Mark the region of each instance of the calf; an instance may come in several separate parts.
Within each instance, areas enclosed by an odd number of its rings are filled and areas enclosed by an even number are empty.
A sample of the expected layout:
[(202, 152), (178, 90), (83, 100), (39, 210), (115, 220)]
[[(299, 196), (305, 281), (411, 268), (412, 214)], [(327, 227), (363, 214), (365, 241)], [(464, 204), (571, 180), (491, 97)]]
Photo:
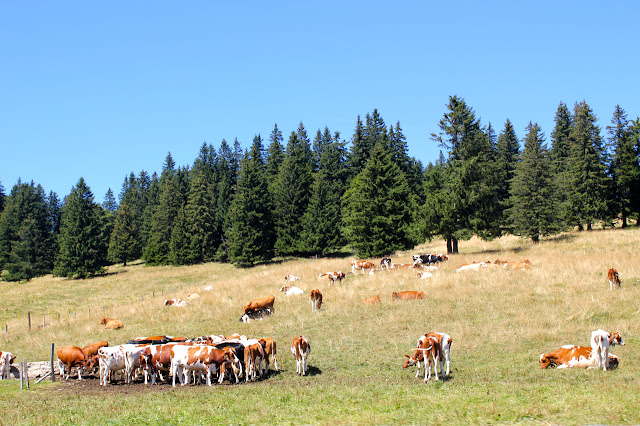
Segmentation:
[(619, 277), (618, 271), (616, 269), (612, 268), (610, 269), (609, 269), (607, 274), (610, 285), (610, 290), (614, 290), (621, 287), (621, 283)]
[(88, 365), (89, 359), (86, 357), (81, 348), (73, 346), (63, 346), (58, 349), (57, 354), (58, 363), (60, 375), (65, 379), (69, 379), (70, 373), (72, 368), (77, 368), (78, 376), (78, 380), (82, 380), (81, 373)]
[(614, 347), (616, 344), (625, 345), (624, 341), (618, 332), (609, 333), (601, 329), (599, 329), (592, 332), (591, 339), (590, 341), (592, 350), (591, 355), (595, 360), (598, 367), (602, 367), (605, 372), (607, 369), (607, 361), (609, 358), (609, 347)]
[(9, 352), (5, 351), (0, 351), (0, 380), (7, 378), (9, 378), (10, 371), (10, 367), (13, 363), (16, 357), (16, 356)]
[(423, 279), (430, 278), (434, 275), (430, 272), (426, 271), (420, 271), (418, 272), (417, 273), (417, 278)]
[(420, 291), (403, 291), (399, 292), (392, 292), (392, 300), (406, 300), (419, 299), (423, 299), (426, 297), (425, 293), (424, 293)]
[[(425, 265), (429, 265), (441, 262), (445, 260), (443, 254), (427, 254), (423, 255), (412, 255), (413, 261), (413, 265), (415, 266), (423, 264)], [(447, 258), (448, 261), (448, 257)]]
[(300, 280), (300, 277), (288, 274), (288, 275), (285, 276), (285, 282), (291, 282)]
[(245, 346), (244, 354), (245, 370), (245, 381), (247, 382), (252, 381), (259, 377), (263, 377), (262, 362), (265, 358), (265, 352), (260, 342), (254, 339), (250, 339)]
[(506, 262), (503, 264), (503, 268), (509, 269), (507, 268), (518, 270), (524, 270), (529, 269), (532, 267), (530, 263), (522, 262)]
[(376, 265), (368, 261), (362, 260), (360, 261), (352, 261), (351, 263), (352, 269), (352, 273), (355, 273), (356, 270), (362, 270), (363, 274), (364, 274), (366, 269), (367, 270), (374, 269)]
[(391, 258), (382, 258), (380, 264), (380, 270), (384, 269), (388, 270), (391, 268), (392, 262)]
[(304, 292), (301, 288), (294, 286), (282, 286), (280, 290), (280, 292), (284, 292), (286, 296), (296, 295), (300, 295), (304, 294)]
[(106, 386), (108, 381), (110, 381), (112, 374), (119, 371), (124, 371), (126, 367), (125, 355), (120, 345), (111, 347), (102, 347), (98, 349), (100, 372), (100, 385)]
[(168, 306), (181, 307), (188, 305), (191, 302), (180, 299), (165, 299), (164, 304), (164, 306)]
[(89, 345), (81, 349), (88, 361), (87, 369), (93, 374), (95, 373), (95, 367), (99, 365), (98, 352), (99, 348), (108, 346), (108, 342), (104, 341), (100, 341), (102, 342), (97, 342)]
[[(597, 367), (597, 363), (594, 357), (591, 356), (592, 348), (583, 346), (571, 345), (563, 345), (560, 349), (547, 353), (541, 353), (539, 358), (540, 368), (545, 369), (551, 367), (555, 367), (559, 369), (570, 368), (588, 368)], [(613, 354), (609, 354), (609, 358), (607, 368), (612, 369), (617, 367), (619, 362), (619, 358)]]
[[(416, 345), (416, 349), (422, 348), (426, 338), (434, 338), (440, 344), (441, 350), (441, 355), (439, 361), (440, 372), (443, 377), (448, 376), (450, 373), (451, 360), (450, 351), (452, 342), (452, 338), (448, 334), (439, 332), (432, 332), (424, 335), (419, 338)], [(416, 364), (417, 367), (416, 378), (420, 375), (420, 363), (424, 358), (424, 351), (420, 350), (421, 351), (416, 350), (413, 357), (409, 356), (403, 368)], [(446, 372), (444, 369), (444, 363), (446, 363)]]
[(477, 272), (483, 269), (489, 268), (488, 267), (488, 265), (484, 262), (478, 262), (480, 263), (475, 263), (463, 265), (456, 270), (457, 273), (465, 272), (469, 271), (473, 271)]
[(431, 368), (432, 360), (434, 365), (435, 379), (437, 381), (439, 380), (438, 373), (438, 368), (439, 363), (442, 371), (441, 357), (442, 353), (441, 345), (438, 341), (438, 337), (427, 335), (417, 343), (420, 345), (416, 349), (413, 357), (406, 354), (407, 360), (403, 366), (403, 368), (407, 368), (409, 366), (417, 364), (420, 359), (420, 355), (422, 352), (422, 359), (424, 362), (424, 381), (425, 383), (431, 379)]
[(123, 323), (120, 321), (110, 318), (102, 317), (100, 324), (105, 325), (106, 330), (107, 329), (118, 329), (123, 327)]
[(312, 311), (320, 310), (321, 308), (322, 303), (323, 299), (323, 296), (319, 289), (315, 289), (311, 291), (310, 298), (312, 306)]
[(318, 275), (320, 279), (326, 279), (330, 281), (330, 284), (334, 284), (335, 286), (335, 281), (338, 280), (341, 284), (341, 282), (346, 276), (346, 274), (340, 271), (335, 271), (333, 272), (329, 272), (322, 274)]
[(377, 304), (381, 302), (379, 295), (376, 295), (376, 296), (368, 298), (366, 298), (363, 300), (363, 304)]
[(304, 376), (307, 371), (307, 359), (310, 352), (310, 345), (308, 341), (301, 334), (301, 336), (294, 338), (291, 346), (291, 350), (296, 359), (296, 370), (297, 374)]

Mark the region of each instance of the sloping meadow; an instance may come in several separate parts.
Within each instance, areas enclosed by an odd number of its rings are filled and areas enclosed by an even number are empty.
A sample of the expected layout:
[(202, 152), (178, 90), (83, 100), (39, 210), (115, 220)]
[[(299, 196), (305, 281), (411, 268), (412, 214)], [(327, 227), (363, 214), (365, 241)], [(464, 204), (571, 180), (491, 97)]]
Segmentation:
[[(49, 359), (50, 344), (82, 346), (101, 340), (117, 345), (135, 337), (163, 334), (192, 337), (204, 335), (240, 333), (252, 337), (271, 337), (277, 340), (279, 373), (251, 384), (177, 387), (116, 384), (102, 389), (93, 378), (80, 385), (75, 380), (33, 383), (29, 390), (20, 391), (15, 380), (0, 382), (0, 406), (5, 407), (0, 423), (14, 424), (25, 423), (256, 423), (269, 422), (298, 424), (371, 423), (556, 423), (567, 424), (606, 423), (627, 424), (640, 423), (639, 340), (640, 229), (571, 233), (543, 240), (537, 245), (512, 236), (489, 242), (474, 239), (460, 244), (462, 250), (428, 279), (418, 279), (412, 270), (384, 271), (371, 275), (358, 272), (332, 287), (317, 276), (327, 271), (349, 271), (352, 258), (296, 259), (245, 269), (214, 263), (188, 267), (146, 267), (140, 264), (111, 267), (106, 276), (85, 280), (71, 280), (43, 277), (24, 284), (0, 283), (2, 329), (0, 348), (32, 361)], [(620, 331), (627, 345), (614, 348), (621, 361), (616, 371), (539, 369), (539, 353), (552, 351), (565, 344), (589, 345), (591, 330)], [(415, 378), (416, 370), (400, 368), (421, 335), (434, 330), (452, 335), (452, 374), (447, 380), (427, 383)], [(276, 296), (273, 317), (241, 324), (242, 306), (251, 299), (271, 294)], [(297, 377), (290, 348), (291, 340), (302, 333), (310, 341), (309, 376)], [(480, 272), (455, 273), (462, 263), (529, 259), (534, 266), (524, 271), (492, 266)], [(390, 256), (395, 263), (411, 263), (411, 253), (439, 253), (446, 249), (436, 240), (413, 251)], [(292, 284), (306, 290), (303, 296), (286, 296), (279, 291), (288, 273), (302, 278)], [(428, 296), (424, 300), (391, 301), (392, 291), (419, 290)], [(201, 296), (185, 307), (163, 306), (164, 298), (185, 298), (194, 292)], [(324, 301), (321, 312), (312, 312), (308, 294), (314, 288), (322, 290)], [(623, 288), (610, 292), (606, 272), (611, 267), (618, 269)], [(123, 329), (106, 331), (99, 323), (102, 315), (123, 321)], [(363, 298), (380, 295), (380, 305), (362, 305)], [(32, 329), (28, 331), (26, 320), (31, 311)]]

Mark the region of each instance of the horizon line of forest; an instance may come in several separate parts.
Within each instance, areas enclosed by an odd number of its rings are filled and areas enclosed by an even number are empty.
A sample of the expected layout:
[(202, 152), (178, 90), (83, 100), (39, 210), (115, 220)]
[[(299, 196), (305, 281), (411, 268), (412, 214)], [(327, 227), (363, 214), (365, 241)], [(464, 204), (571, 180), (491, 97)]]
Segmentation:
[(411, 156), (399, 122), (387, 126), (376, 108), (362, 120), (359, 115), (350, 141), (324, 127), (311, 141), (302, 122), (286, 141), (276, 123), (266, 146), (259, 134), (244, 153), (237, 140), (232, 146), (223, 139), (218, 149), (204, 142), (192, 166), (177, 167), (169, 152), (159, 175), (142, 172), (125, 177), (117, 202), (110, 188), (101, 204), (96, 202), (89, 186), (82, 177), (62, 202), (53, 191), (47, 195), (40, 184), (17, 182), (7, 196), (0, 182), (0, 267), (2, 280), (19, 281), (51, 273), (56, 276), (83, 278), (103, 273), (108, 265), (142, 258), (147, 265), (182, 265), (218, 261), (246, 267), (287, 256), (327, 255), (347, 249), (362, 258), (388, 255), (440, 236), (447, 241), (447, 253), (458, 253), (458, 243), (475, 235), (486, 240), (510, 233), (538, 242), (540, 238), (572, 229), (591, 229), (595, 222), (607, 227), (640, 223), (640, 119), (629, 120), (623, 108), (616, 106), (605, 139), (595, 115), (586, 101), (574, 103), (573, 113), (562, 101), (557, 109), (549, 148), (539, 124), (530, 122), (520, 140), (508, 118), (498, 136), (490, 124), (483, 126), (472, 108), (461, 97), (451, 96), (439, 125), (440, 132), (430, 136), (441, 148), (439, 160), (426, 166)]

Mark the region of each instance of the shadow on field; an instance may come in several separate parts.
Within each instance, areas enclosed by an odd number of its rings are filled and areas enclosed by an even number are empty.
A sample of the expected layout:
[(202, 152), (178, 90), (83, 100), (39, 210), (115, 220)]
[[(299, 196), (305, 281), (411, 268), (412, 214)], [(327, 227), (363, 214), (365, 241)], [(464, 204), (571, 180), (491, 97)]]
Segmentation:
[(318, 368), (313, 366), (308, 366), (307, 371), (307, 376), (312, 376), (321, 375), (323, 371)]

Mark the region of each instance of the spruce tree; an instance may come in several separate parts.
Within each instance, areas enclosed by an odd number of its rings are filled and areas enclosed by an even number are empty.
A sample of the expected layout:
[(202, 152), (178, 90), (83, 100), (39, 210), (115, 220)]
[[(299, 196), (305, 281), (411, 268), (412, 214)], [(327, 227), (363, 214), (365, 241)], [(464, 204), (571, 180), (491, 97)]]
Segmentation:
[(209, 175), (199, 170), (192, 176), (191, 185), (185, 210), (185, 217), (188, 229), (188, 234), (190, 239), (189, 246), (189, 253), (186, 259), (182, 260), (182, 264), (186, 264), (197, 263), (213, 259), (218, 248), (219, 238), (216, 233), (215, 218), (216, 214), (215, 210), (216, 204), (215, 195), (216, 181), (208, 177)]
[(274, 240), (271, 235), (273, 227), (273, 222), (271, 216), (270, 202), (266, 179), (265, 168), (262, 158), (262, 142), (258, 135), (254, 139), (251, 149), (241, 160), (240, 174), (225, 226), (225, 235), (229, 260), (234, 264), (242, 266), (250, 266), (257, 263), (272, 259), (273, 248), (269, 243)]
[(343, 217), (347, 241), (356, 251), (358, 256), (363, 257), (379, 256), (410, 248), (415, 244), (412, 213), (415, 203), (405, 176), (403, 172), (385, 149), (385, 144), (382, 140), (375, 146), (363, 171), (352, 180), (342, 199), (343, 205)]
[(282, 134), (276, 123), (269, 139), (270, 143), (267, 149), (265, 158), (266, 170), (266, 176), (269, 183), (273, 182), (278, 174), (279, 168), (284, 159), (283, 137)]
[(194, 257), (194, 253), (191, 249), (191, 242), (189, 226), (189, 222), (185, 213), (185, 208), (181, 206), (173, 223), (170, 242), (170, 247), (169, 262), (174, 265), (182, 265), (194, 263), (197, 261)]
[(131, 208), (125, 202), (120, 204), (115, 216), (115, 221), (113, 230), (111, 234), (108, 252), (108, 256), (109, 260), (115, 263), (122, 262), (125, 267), (128, 261), (136, 259), (140, 256), (141, 252), (140, 242), (138, 236), (138, 227)]
[(576, 103), (574, 110), (574, 120), (570, 135), (571, 150), (570, 163), (570, 199), (575, 209), (578, 228), (586, 223), (588, 231), (592, 229), (592, 224), (597, 220), (608, 221), (608, 198), (607, 189), (610, 185), (606, 170), (606, 153), (596, 116), (586, 102)]
[(1, 215), (4, 209), (5, 203), (6, 195), (4, 191), (4, 188), (1, 181), (0, 182), (0, 215)]
[(95, 203), (93, 194), (83, 178), (81, 178), (66, 198), (62, 211), (59, 239), (59, 251), (56, 258), (53, 272), (56, 276), (84, 278), (104, 272), (104, 266), (106, 265), (107, 247), (106, 241), (101, 239), (103, 228), (103, 209)]
[(54, 252), (52, 225), (49, 219), (47, 201), (42, 187), (33, 183), (25, 184), (19, 181), (12, 190), (7, 200), (5, 209), (0, 218), (0, 268), (6, 271), (5, 279), (9, 281), (27, 280), (31, 278), (49, 273), (52, 269)]
[(620, 214), (623, 229), (627, 226), (627, 220), (634, 213), (633, 208), (633, 197), (640, 189), (640, 166), (638, 162), (638, 155), (629, 126), (626, 112), (618, 104), (615, 108), (611, 122), (611, 126), (607, 126), (609, 146), (613, 150), (610, 171), (612, 179), (614, 197), (614, 207), (613, 216)]
[(118, 208), (118, 206), (111, 188), (109, 188), (105, 195), (104, 200), (102, 206), (105, 210), (113, 214), (115, 214)]
[(216, 197), (215, 218), (215, 244), (218, 248), (214, 259), (221, 261), (227, 260), (228, 256), (228, 248), (226, 238), (224, 235), (224, 228), (237, 183), (238, 173), (235, 156), (231, 148), (223, 138), (218, 153), (216, 167), (218, 178), (215, 199)]
[(554, 129), (551, 134), (551, 139), (552, 143), (550, 151), (551, 164), (558, 201), (559, 219), (563, 224), (564, 227), (573, 226), (577, 221), (577, 216), (575, 207), (572, 202), (570, 195), (571, 191), (571, 165), (570, 161), (571, 153), (571, 131), (573, 120), (570, 110), (565, 104), (561, 102), (558, 107), (555, 116), (555, 124)]
[(514, 177), (510, 188), (511, 206), (506, 212), (513, 234), (531, 238), (534, 243), (538, 242), (540, 236), (550, 235), (559, 232), (563, 226), (558, 222), (556, 200), (552, 175), (552, 168), (549, 153), (544, 142), (544, 134), (538, 125), (530, 122), (526, 129), (527, 133), (524, 140), (524, 150), (521, 156), (521, 161), (517, 163), (514, 173)]
[(364, 168), (370, 156), (373, 146), (369, 145), (370, 141), (365, 138), (365, 134), (364, 125), (359, 115), (358, 115), (355, 129), (351, 141), (351, 145), (348, 157), (348, 161), (349, 179), (351, 179), (361, 172)]
[(274, 203), (274, 216), (276, 235), (275, 247), (276, 255), (281, 256), (300, 254), (301, 250), (302, 217), (308, 206), (312, 181), (312, 163), (307, 141), (299, 137), (300, 133), (292, 132), (289, 139), (284, 160), (278, 174), (274, 187), (273, 197)]

